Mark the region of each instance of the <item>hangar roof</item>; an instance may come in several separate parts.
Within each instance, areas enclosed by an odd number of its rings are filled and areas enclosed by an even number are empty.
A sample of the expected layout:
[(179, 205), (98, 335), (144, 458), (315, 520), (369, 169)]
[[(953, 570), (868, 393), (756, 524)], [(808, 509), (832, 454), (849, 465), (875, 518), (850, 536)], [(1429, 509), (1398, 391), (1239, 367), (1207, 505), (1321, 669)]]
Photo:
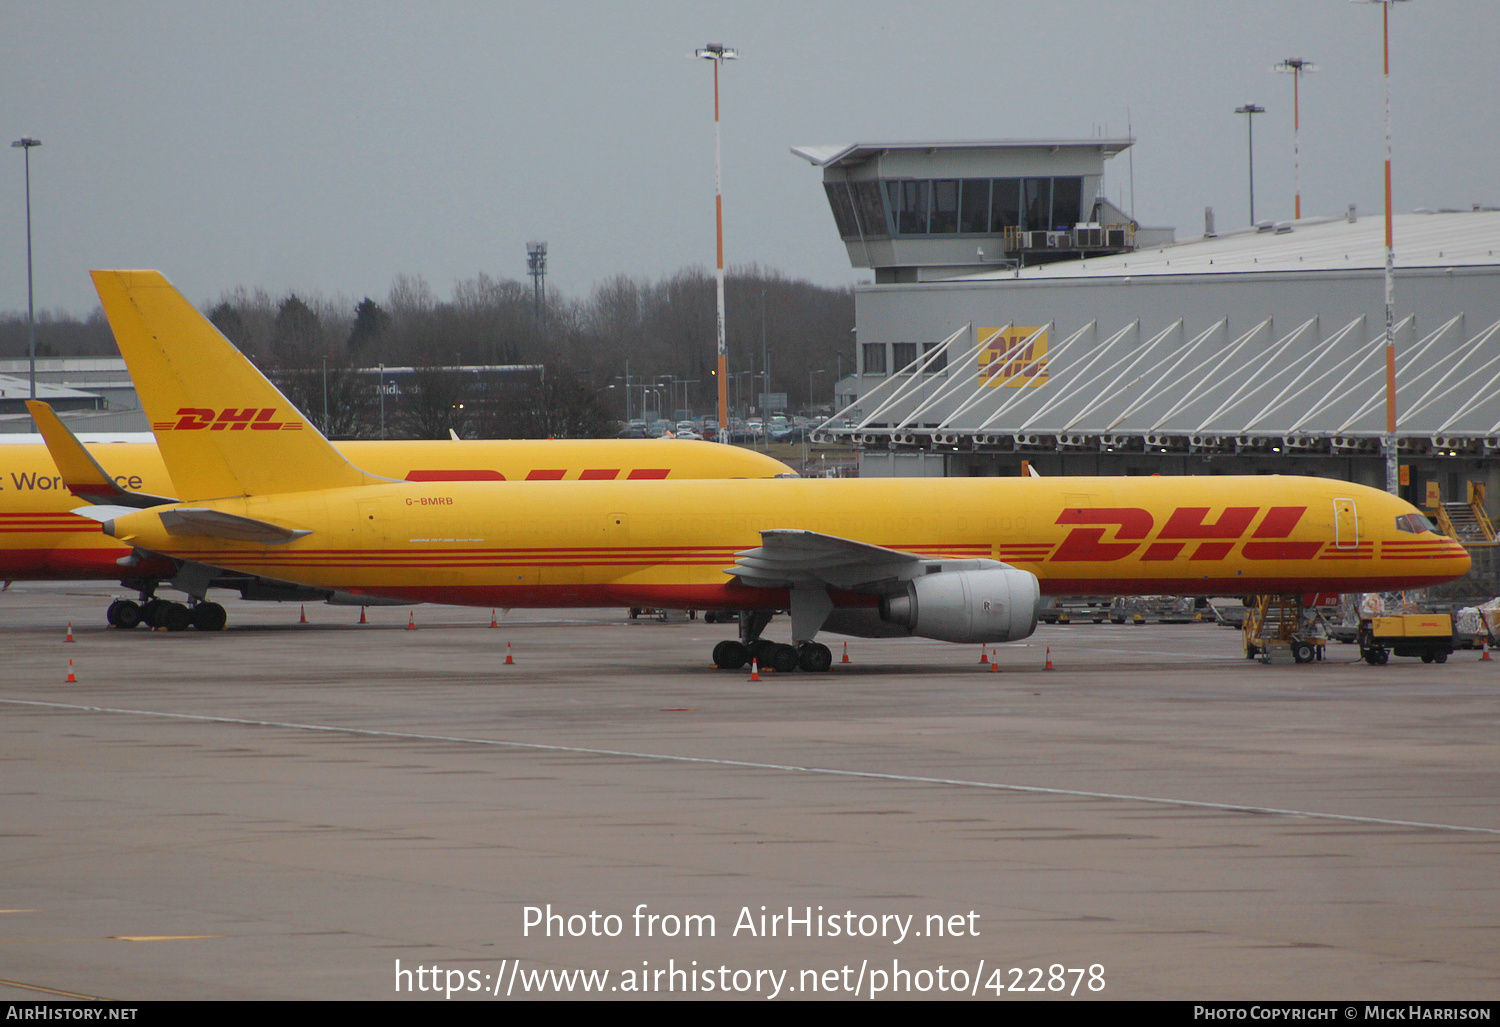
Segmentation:
[[(1280, 224), (1290, 231), (1243, 229), (1208, 238), (1083, 260), (1064, 261), (1015, 270), (990, 270), (944, 280), (955, 281), (1095, 278), (1158, 275), (1186, 275), (1357, 270), (1382, 269), (1385, 261), (1384, 218), (1375, 214), (1351, 222), (1344, 218), (1310, 218)], [(1394, 255), (1397, 268), (1435, 268), (1500, 265), (1500, 210), (1426, 212), (1394, 215)]]

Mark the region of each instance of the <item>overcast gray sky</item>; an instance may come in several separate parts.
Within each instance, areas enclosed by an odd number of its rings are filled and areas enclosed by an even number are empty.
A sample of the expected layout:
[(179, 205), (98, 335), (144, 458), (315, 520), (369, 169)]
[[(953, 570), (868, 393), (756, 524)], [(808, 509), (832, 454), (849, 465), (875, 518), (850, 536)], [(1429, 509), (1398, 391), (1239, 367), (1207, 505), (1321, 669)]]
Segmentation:
[[(1220, 230), (1246, 223), (1246, 120), (1231, 111), (1248, 100), (1268, 108), (1256, 121), (1257, 216), (1291, 216), (1291, 80), (1268, 69), (1290, 55), (1319, 64), (1302, 88), (1303, 213), (1340, 213), (1350, 201), (1371, 215), (1383, 208), (1379, 6), (1339, 0), (908, 0), (440, 2), (4, 2), (0, 7), (0, 89), (6, 142), (30, 134), (45, 144), (31, 153), (37, 307), (84, 314), (96, 304), (86, 273), (92, 267), (157, 267), (200, 304), (237, 285), (383, 299), (395, 274), (423, 275), (440, 295), (474, 274), (524, 278), (527, 239), (550, 242), (550, 283), (576, 298), (613, 273), (654, 276), (713, 261), (712, 70), (689, 54), (710, 39), (740, 50), (723, 75), (726, 258), (833, 285), (855, 281), (822, 193), (820, 171), (789, 154), (791, 144), (1125, 135), (1128, 108), (1136, 137), (1134, 197), (1141, 223), (1177, 225), (1179, 239), (1201, 234), (1203, 206), (1215, 206)], [(1396, 210), (1500, 202), (1500, 1), (1414, 0), (1392, 10)], [(0, 175), (0, 309), (25, 310), (23, 155), (10, 149)], [(1107, 192), (1129, 200), (1125, 155), (1108, 164)]]

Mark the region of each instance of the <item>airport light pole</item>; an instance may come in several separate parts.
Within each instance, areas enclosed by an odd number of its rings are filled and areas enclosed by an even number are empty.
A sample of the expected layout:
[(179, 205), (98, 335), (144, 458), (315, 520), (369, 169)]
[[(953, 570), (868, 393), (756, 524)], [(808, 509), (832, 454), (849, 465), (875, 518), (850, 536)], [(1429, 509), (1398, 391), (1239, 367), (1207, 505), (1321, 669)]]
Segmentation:
[(815, 375), (827, 373), (825, 369), (819, 369), (815, 370), (809, 369), (808, 373), (809, 383), (809, 390), (807, 400), (808, 409), (810, 414), (814, 405), (813, 394), (813, 380)]
[(29, 398), (34, 401), (36, 397), (36, 356), (33, 281), (32, 230), (29, 178), (29, 149), (42, 145), (40, 140), (27, 136), (11, 143), (12, 148), (23, 148), (25, 167), (25, 194), (27, 237), (28, 309)]
[(695, 51), (695, 56), (713, 62), (714, 72), (715, 179), (716, 227), (717, 341), (716, 375), (718, 388), (718, 416), (721, 424), (727, 423), (727, 353), (725, 329), (725, 279), (723, 249), (722, 210), (722, 190), (719, 85), (719, 69), (723, 61), (737, 59), (737, 52), (721, 43), (709, 43)]
[(1386, 247), (1384, 281), (1385, 317), (1386, 428), (1383, 441), (1385, 459), (1386, 489), (1392, 495), (1399, 495), (1399, 468), (1396, 433), (1397, 421), (1394, 326), (1394, 266), (1391, 152), (1389, 13), (1391, 5), (1406, 0), (1358, 0), (1358, 2), (1377, 3), (1382, 7), (1385, 159), (1384, 168), (1385, 222), (1385, 239)]
[(1251, 103), (1247, 103), (1235, 109), (1235, 113), (1247, 115), (1248, 137), (1249, 171), (1249, 216), (1251, 225), (1255, 225), (1254, 210), (1253, 150), (1253, 115), (1266, 112), (1264, 107)]
[(1285, 59), (1272, 67), (1272, 72), (1292, 74), (1294, 82), (1294, 219), (1301, 219), (1300, 194), (1300, 143), (1299, 86), (1301, 74), (1318, 71), (1318, 67), (1311, 62), (1299, 57)]

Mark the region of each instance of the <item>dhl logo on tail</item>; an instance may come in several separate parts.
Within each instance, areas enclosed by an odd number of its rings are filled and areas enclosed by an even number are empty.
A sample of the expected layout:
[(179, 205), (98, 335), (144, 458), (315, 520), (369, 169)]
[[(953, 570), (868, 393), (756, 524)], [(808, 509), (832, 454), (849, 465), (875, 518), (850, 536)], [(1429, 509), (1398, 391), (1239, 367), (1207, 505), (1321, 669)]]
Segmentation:
[(153, 431), (242, 430), (248, 428), (259, 431), (302, 430), (303, 425), (299, 420), (271, 421), (277, 408), (226, 408), (217, 411), (210, 408), (196, 408), (182, 407), (177, 410), (178, 420), (153, 422)]

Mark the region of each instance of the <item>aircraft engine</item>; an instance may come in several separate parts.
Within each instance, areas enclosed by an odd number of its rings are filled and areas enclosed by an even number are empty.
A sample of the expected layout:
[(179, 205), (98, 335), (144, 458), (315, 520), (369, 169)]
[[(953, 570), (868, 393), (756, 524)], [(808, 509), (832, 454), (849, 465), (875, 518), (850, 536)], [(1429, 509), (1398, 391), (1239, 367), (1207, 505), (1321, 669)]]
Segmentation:
[(950, 642), (969, 643), (1004, 642), (1028, 637), (1036, 628), (1039, 581), (1032, 573), (1014, 568), (947, 571), (918, 577), (908, 582), (906, 594), (881, 600), (880, 619), (907, 628), (911, 634)]

